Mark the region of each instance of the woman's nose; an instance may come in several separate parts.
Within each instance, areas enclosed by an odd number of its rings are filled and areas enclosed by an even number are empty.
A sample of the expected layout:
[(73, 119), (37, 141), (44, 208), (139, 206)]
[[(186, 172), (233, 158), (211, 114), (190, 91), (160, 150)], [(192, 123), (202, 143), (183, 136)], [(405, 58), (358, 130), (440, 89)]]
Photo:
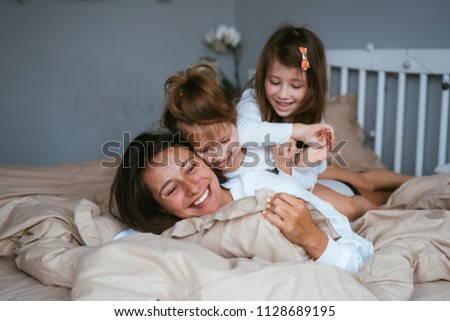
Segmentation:
[(186, 194), (189, 196), (192, 196), (198, 193), (200, 187), (198, 183), (195, 179), (189, 178), (190, 179), (186, 179), (184, 183), (185, 187)]

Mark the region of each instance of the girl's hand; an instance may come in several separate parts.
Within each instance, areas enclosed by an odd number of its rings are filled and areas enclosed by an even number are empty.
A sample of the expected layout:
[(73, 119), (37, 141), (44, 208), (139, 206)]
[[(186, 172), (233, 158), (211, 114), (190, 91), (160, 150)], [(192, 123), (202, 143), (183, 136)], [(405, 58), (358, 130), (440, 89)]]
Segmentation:
[(311, 216), (311, 214), (304, 201), (292, 195), (284, 193), (277, 193), (272, 199), (268, 200), (268, 208), (263, 212), (266, 219), (280, 229), (287, 239), (296, 244), (302, 246), (311, 257), (316, 260), (323, 254), (328, 244), (328, 236), (316, 225)]
[(333, 127), (327, 124), (323, 123), (309, 124), (309, 125), (298, 123), (294, 123), (292, 138), (299, 141), (302, 141), (311, 146), (320, 147), (316, 145), (318, 144), (322, 147), (327, 145), (331, 150), (334, 146), (335, 142), (335, 138), (334, 131)]
[(319, 148), (312, 147), (308, 147), (304, 149), (297, 153), (296, 154), (294, 160), (295, 165), (299, 167), (311, 167), (315, 166), (320, 162), (326, 160), (328, 156), (328, 151), (326, 146)]
[(297, 150), (296, 143), (295, 139), (290, 139), (287, 143), (279, 144), (271, 148), (272, 154), (276, 163), (277, 168), (282, 171), (291, 176), (292, 172), (293, 161)]

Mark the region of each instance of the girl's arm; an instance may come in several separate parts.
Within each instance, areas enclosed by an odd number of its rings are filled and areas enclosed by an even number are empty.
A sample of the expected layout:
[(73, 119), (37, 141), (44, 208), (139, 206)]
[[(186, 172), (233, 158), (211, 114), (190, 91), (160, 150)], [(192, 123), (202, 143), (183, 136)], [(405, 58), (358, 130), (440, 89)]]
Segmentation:
[[(247, 89), (244, 92), (237, 106), (238, 115), (237, 124), (239, 139), (243, 147), (265, 147), (272, 146), (286, 142), (290, 139), (293, 131), (293, 124), (263, 122), (261, 112), (255, 98), (254, 98), (252, 89)], [(243, 144), (250, 144), (246, 146)]]
[[(316, 184), (318, 179), (318, 175), (325, 170), (327, 165), (326, 161), (322, 161), (317, 166), (303, 167), (294, 166), (292, 167), (290, 176), (299, 184), (309, 191), (313, 189)], [(285, 172), (279, 171), (279, 176), (285, 175), (289, 175)]]
[(293, 123), (293, 129), (292, 138), (299, 141), (302, 141), (315, 147), (323, 146), (327, 145), (331, 148), (333, 148), (335, 142), (335, 138), (334, 131), (333, 127), (329, 125), (322, 122), (308, 125), (300, 123)]
[(277, 145), (271, 148), (271, 154), (279, 171), (279, 175), (288, 175), (293, 177), (295, 181), (306, 189), (310, 191), (312, 190), (317, 182), (319, 174), (325, 171), (326, 167), (326, 162), (327, 152), (326, 148), (317, 149), (312, 147), (310, 147), (300, 150), (297, 149), (295, 140), (291, 139), (289, 142)]
[(312, 142), (318, 142), (323, 146), (327, 140), (330, 147), (334, 145), (334, 132), (332, 127), (324, 123), (313, 124), (309, 125), (298, 123), (277, 123), (262, 121), (262, 114), (255, 98), (253, 89), (246, 89), (237, 105), (238, 117), (237, 124), (239, 139), (243, 147), (265, 147), (272, 146), (286, 142), (291, 138), (297, 141)]

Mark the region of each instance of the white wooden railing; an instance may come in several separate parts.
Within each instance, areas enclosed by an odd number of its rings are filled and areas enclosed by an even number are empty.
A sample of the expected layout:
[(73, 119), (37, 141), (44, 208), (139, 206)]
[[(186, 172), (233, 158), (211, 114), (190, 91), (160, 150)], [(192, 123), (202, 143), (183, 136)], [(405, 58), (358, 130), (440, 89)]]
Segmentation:
[[(338, 86), (338, 94), (343, 95), (350, 91), (350, 73), (355, 74), (357, 79), (355, 89), (358, 99), (357, 120), (369, 135), (372, 134), (374, 141), (374, 149), (377, 155), (383, 159), (383, 148), (385, 144), (393, 144), (393, 171), (402, 172), (404, 162), (410, 162), (414, 159), (415, 175), (420, 176), (424, 174), (424, 162), (427, 157), (435, 158), (434, 166), (442, 165), (448, 162), (448, 135), (449, 115), (450, 49), (374, 49), (369, 44), (366, 50), (346, 50), (336, 49), (327, 51), (330, 81), (335, 73), (340, 74), (338, 84), (331, 80), (331, 88)], [(395, 116), (395, 123), (389, 126), (395, 126), (394, 138), (385, 136), (387, 98), (386, 97), (387, 75), (395, 79), (396, 89)], [(431, 111), (436, 112), (437, 108), (439, 113), (438, 118), (440, 123), (431, 125), (439, 127), (438, 134), (432, 140), (436, 142), (436, 147), (432, 146), (437, 155), (433, 156), (425, 152), (427, 116)], [(374, 74), (377, 79), (374, 98), (376, 96), (374, 122), (374, 128), (366, 128), (367, 110), (367, 79), (369, 73)], [(406, 141), (413, 139), (406, 131), (405, 116), (407, 112), (416, 114), (415, 157), (406, 156), (403, 146)], [(408, 92), (408, 82), (411, 77), (418, 77), (418, 95)], [(439, 86), (439, 97), (428, 97), (431, 87)], [(406, 101), (412, 97), (417, 97), (413, 105), (417, 104), (417, 109), (408, 108)], [(439, 81), (430, 86), (430, 77)], [(437, 92), (435, 87), (433, 93)]]

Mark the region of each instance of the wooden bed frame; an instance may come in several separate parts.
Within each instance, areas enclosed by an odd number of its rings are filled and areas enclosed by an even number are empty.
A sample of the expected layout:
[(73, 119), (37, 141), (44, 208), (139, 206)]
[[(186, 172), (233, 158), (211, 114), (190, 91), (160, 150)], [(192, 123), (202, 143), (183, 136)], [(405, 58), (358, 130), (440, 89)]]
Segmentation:
[(357, 94), (358, 100), (358, 121), (365, 130), (369, 144), (386, 165), (395, 171), (419, 176), (433, 174), (434, 167), (450, 162), (448, 133), (449, 117), (450, 49), (375, 49), (369, 44), (366, 50), (359, 49), (349, 50), (327, 50), (331, 88), (331, 95), (343, 95), (350, 92)]

